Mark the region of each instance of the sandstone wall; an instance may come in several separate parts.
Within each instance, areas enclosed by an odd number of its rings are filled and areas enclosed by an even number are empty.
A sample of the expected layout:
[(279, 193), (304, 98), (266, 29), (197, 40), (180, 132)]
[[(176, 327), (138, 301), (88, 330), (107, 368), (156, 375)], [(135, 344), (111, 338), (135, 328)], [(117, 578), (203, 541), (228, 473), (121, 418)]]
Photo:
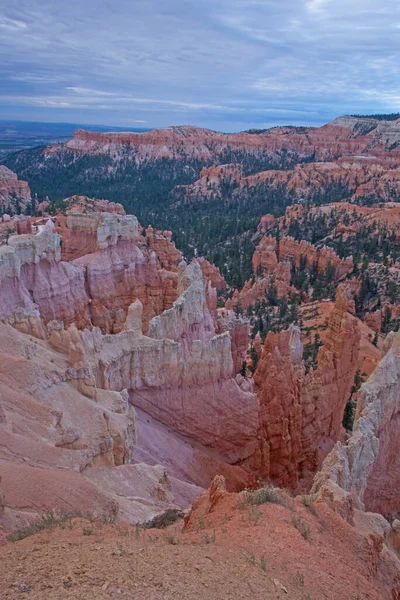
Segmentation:
[(336, 495), (342, 504), (350, 498), (355, 507), (363, 510), (379, 512), (390, 518), (400, 515), (400, 462), (398, 450), (398, 439), (400, 428), (400, 335), (391, 333), (385, 341), (384, 349), (386, 353), (370, 377), (361, 387), (357, 400), (357, 409), (352, 434), (346, 444), (338, 443), (326, 459), (314, 482), (314, 491), (323, 496)]
[(269, 333), (265, 341), (263, 353), (255, 374), (255, 382), (259, 389), (261, 430), (261, 450), (259, 458), (259, 466), (262, 477), (269, 477), (280, 485), (296, 487), (300, 478), (306, 479), (317, 470), (323, 459), (338, 439), (343, 439), (342, 420), (345, 406), (353, 383), (357, 365), (360, 335), (356, 319), (347, 312), (348, 300), (343, 291), (339, 290), (335, 305), (329, 319), (325, 344), (319, 349), (316, 370), (306, 374), (302, 358), (303, 350), (300, 330), (292, 325), (289, 330), (279, 333)]

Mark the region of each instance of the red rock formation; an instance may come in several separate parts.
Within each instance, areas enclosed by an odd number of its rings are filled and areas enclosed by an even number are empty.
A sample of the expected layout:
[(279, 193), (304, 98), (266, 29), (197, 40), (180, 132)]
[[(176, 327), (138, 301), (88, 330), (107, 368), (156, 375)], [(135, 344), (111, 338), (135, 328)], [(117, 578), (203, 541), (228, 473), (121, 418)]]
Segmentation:
[[(256, 273), (273, 274), (276, 266), (279, 263), (294, 265), (299, 269), (302, 259), (309, 269), (315, 264), (320, 272), (325, 271), (329, 264), (335, 268), (336, 278), (340, 278), (352, 269), (353, 265), (351, 258), (341, 260), (333, 249), (326, 247), (318, 248), (303, 240), (298, 242), (293, 237), (285, 236), (280, 239), (279, 244), (277, 244), (276, 239), (271, 236), (264, 236), (257, 246), (253, 255), (253, 271)], [(290, 283), (290, 269), (289, 272), (289, 279), (286, 283)]]
[(261, 217), (260, 222), (257, 228), (256, 234), (262, 236), (266, 235), (270, 228), (275, 224), (276, 220), (274, 216), (270, 214), (266, 214)]
[[(267, 130), (260, 134), (245, 133), (233, 134), (223, 134), (205, 129), (188, 126), (182, 127), (173, 127), (141, 133), (126, 132), (120, 133), (100, 133), (77, 130), (72, 140), (64, 144), (64, 148), (74, 152), (106, 153), (112, 155), (117, 154), (124, 145), (136, 149), (136, 160), (140, 161), (145, 158), (157, 158), (183, 156), (189, 156), (201, 158), (214, 158), (225, 153), (227, 149), (245, 149), (247, 153), (256, 154), (263, 150), (271, 153), (287, 150), (298, 153), (303, 156), (314, 156), (319, 161), (330, 161), (340, 158), (363, 154), (375, 156), (378, 161), (389, 157), (394, 162), (399, 160), (400, 153), (396, 148), (396, 143), (400, 138), (398, 122), (342, 117), (321, 127), (312, 128), (300, 128), (280, 127)], [(46, 150), (49, 155), (58, 150), (61, 145), (56, 145)]]
[(381, 332), (382, 328), (382, 322), (384, 317), (387, 310), (390, 311), (391, 320), (400, 317), (400, 305), (386, 304), (381, 309), (371, 312), (366, 313), (364, 317), (364, 321), (370, 328), (379, 333)]
[(277, 249), (278, 249), (276, 239), (271, 236), (264, 236), (257, 246), (252, 258), (253, 272), (256, 273), (263, 272), (272, 273), (278, 262)]
[(30, 218), (28, 217), (22, 218), (24, 217), (21, 217), (17, 220), (16, 225), (17, 233), (18, 235), (25, 234), (32, 234), (32, 222)]
[(343, 437), (342, 420), (345, 406), (354, 380), (357, 364), (360, 335), (356, 319), (347, 312), (349, 301), (343, 290), (339, 289), (334, 308), (330, 316), (324, 345), (319, 349), (316, 370), (306, 374), (302, 357), (302, 347), (300, 330), (293, 326), (287, 331), (276, 334), (270, 332), (266, 339), (262, 356), (255, 374), (255, 383), (259, 387), (261, 431), (261, 442), (258, 466), (262, 477), (269, 477), (280, 485), (296, 487), (299, 477), (307, 477), (307, 473), (315, 473), (323, 458), (330, 450), (335, 442)]
[(24, 211), (26, 207), (31, 201), (31, 193), (27, 182), (19, 180), (16, 174), (5, 166), (0, 165), (0, 206), (1, 212), (6, 212), (10, 214), (16, 214)]
[(248, 348), (249, 341), (250, 325), (248, 320), (243, 318), (237, 317), (232, 310), (222, 309), (218, 309), (218, 313), (216, 321), (216, 329), (217, 333), (230, 332), (232, 357), (234, 368), (234, 375), (239, 372), (246, 357), (246, 352)]
[(382, 315), (381, 310), (376, 310), (378, 311), (370, 312), (366, 313), (364, 317), (364, 322), (372, 329), (376, 332), (381, 332), (382, 319)]
[(295, 487), (298, 480), (298, 460), (301, 455), (302, 411), (299, 380), (304, 376), (304, 368), (302, 364), (302, 347), (298, 330), (292, 327), (288, 331), (277, 334), (269, 333), (265, 341), (263, 353), (255, 374), (255, 382), (259, 387), (260, 409), (260, 434), (261, 440), (259, 469), (261, 478), (270, 478), (281, 485)]
[(212, 286), (218, 291), (222, 291), (227, 288), (227, 283), (217, 267), (204, 258), (201, 257), (196, 259), (201, 268), (206, 284), (210, 281)]
[(66, 212), (67, 214), (72, 211), (83, 213), (104, 212), (122, 215), (125, 215), (125, 210), (121, 204), (108, 201), (103, 199), (91, 198), (81, 195), (75, 195), (63, 200), (67, 205)]
[(178, 194), (182, 193), (186, 202), (201, 202), (207, 199), (214, 199), (217, 197), (222, 198), (225, 192), (222, 186), (227, 184), (236, 186), (240, 184), (244, 176), (241, 165), (237, 164), (229, 164), (202, 168), (200, 173), (200, 177), (197, 181), (190, 185), (184, 185), (178, 186), (174, 189)]
[(176, 249), (175, 245), (172, 241), (172, 232), (168, 231), (162, 231), (154, 230), (150, 225), (145, 231), (145, 241), (148, 248), (155, 252), (158, 262), (159, 268), (174, 272), (177, 272), (179, 264), (182, 260), (182, 254)]

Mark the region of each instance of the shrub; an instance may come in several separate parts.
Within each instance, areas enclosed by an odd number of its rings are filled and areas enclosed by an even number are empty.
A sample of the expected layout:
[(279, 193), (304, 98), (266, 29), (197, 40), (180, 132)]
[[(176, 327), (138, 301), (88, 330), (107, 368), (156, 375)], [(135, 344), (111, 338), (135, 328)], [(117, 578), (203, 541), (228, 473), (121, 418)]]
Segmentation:
[(174, 523), (178, 520), (184, 518), (184, 513), (176, 509), (168, 509), (161, 514), (156, 516), (152, 519), (142, 524), (142, 527), (150, 529), (153, 528), (165, 528)]
[(58, 526), (62, 526), (66, 521), (70, 521), (71, 519), (80, 517), (81, 518), (86, 517), (81, 513), (76, 512), (74, 513), (63, 512), (58, 515), (53, 511), (49, 511), (36, 520), (16, 530), (7, 536), (8, 541), (15, 542), (23, 539), (44, 530), (51, 530)]
[(257, 505), (261, 505), (267, 503), (272, 503), (279, 504), (284, 506), (289, 507), (289, 502), (280, 489), (273, 486), (265, 486), (254, 491), (245, 490), (242, 495), (242, 500), (244, 504)]
[(301, 534), (305, 540), (309, 540), (311, 536), (311, 532), (310, 528), (304, 520), (300, 517), (293, 517), (292, 522), (293, 524), (296, 528)]
[(318, 514), (315, 508), (314, 503), (314, 497), (310, 495), (302, 495), (302, 502), (309, 512), (315, 516), (319, 515)]

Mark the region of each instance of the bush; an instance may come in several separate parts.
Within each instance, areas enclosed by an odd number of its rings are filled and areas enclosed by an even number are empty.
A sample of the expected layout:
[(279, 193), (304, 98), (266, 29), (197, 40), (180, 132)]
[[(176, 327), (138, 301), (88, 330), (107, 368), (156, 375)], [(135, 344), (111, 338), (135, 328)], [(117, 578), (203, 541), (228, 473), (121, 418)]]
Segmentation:
[(283, 505), (288, 507), (288, 502), (280, 489), (273, 486), (265, 486), (255, 491), (245, 490), (242, 495), (243, 502), (246, 504), (255, 505), (261, 505), (267, 503), (271, 503)]
[(168, 509), (161, 514), (156, 516), (152, 519), (142, 524), (142, 527), (150, 529), (154, 528), (158, 529), (165, 528), (179, 520), (184, 517), (184, 513), (176, 509)]
[(314, 506), (314, 497), (310, 495), (302, 495), (302, 502), (309, 512), (315, 516), (318, 514)]
[(69, 513), (65, 512), (58, 515), (53, 511), (44, 514), (38, 519), (16, 530), (7, 536), (8, 541), (15, 542), (35, 534), (43, 530), (52, 530), (58, 526), (73, 518), (84, 517), (85, 515), (78, 513)]
[(304, 520), (300, 517), (293, 517), (292, 522), (293, 524), (300, 533), (305, 540), (309, 540), (311, 536), (311, 532), (310, 528)]

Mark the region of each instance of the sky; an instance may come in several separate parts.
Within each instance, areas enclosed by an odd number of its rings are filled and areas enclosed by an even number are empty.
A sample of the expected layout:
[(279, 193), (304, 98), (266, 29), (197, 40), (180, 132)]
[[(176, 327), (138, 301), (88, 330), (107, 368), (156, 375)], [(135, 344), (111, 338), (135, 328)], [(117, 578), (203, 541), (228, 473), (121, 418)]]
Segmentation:
[(388, 112), (400, 112), (400, 0), (23, 0), (0, 0), (0, 119), (81, 123), (150, 128), (190, 124), (227, 132), (282, 124), (319, 125), (342, 114)]

